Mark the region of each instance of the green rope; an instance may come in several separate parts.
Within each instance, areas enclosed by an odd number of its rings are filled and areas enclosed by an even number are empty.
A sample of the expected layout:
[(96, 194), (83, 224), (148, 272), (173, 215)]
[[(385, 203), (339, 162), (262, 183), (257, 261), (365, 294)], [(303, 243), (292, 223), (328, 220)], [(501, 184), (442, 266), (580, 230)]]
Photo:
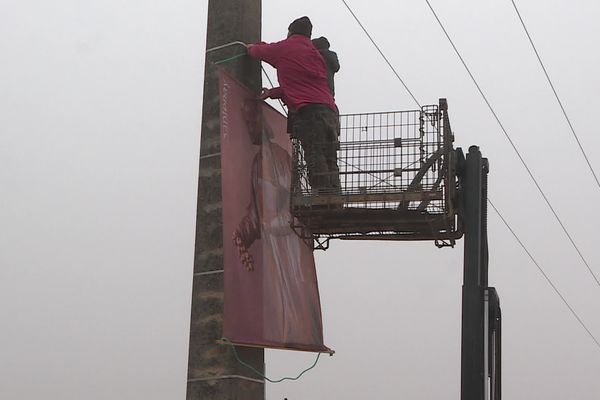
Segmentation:
[(298, 376), (294, 377), (285, 377), (277, 380), (273, 380), (269, 378), (262, 373), (240, 359), (233, 343), (226, 338), (222, 338), (221, 341), (225, 343), (219, 343), (221, 344), (230, 346), (235, 357), (238, 362), (266, 380), (271, 383), (278, 383), (282, 382), (286, 380), (298, 380), (303, 374), (312, 369), (316, 366), (320, 357), (321, 353), (319, 352), (313, 364), (308, 368), (302, 371)]
[(216, 65), (230, 61), (231, 61), (238, 58), (242, 57), (246, 55), (246, 53), (242, 53), (225, 59), (214, 62), (215, 66)]

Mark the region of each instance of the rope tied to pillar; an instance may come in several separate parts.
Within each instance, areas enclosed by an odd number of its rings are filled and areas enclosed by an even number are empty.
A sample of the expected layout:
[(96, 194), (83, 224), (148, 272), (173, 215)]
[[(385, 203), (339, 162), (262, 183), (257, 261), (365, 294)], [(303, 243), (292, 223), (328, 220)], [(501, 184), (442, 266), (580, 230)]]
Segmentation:
[[(230, 57), (212, 62), (212, 64), (217, 65), (225, 63), (243, 57), (247, 55), (247, 50), (248, 45), (246, 43), (239, 41), (234, 41), (210, 48), (206, 50), (207, 54), (211, 52), (217, 51), (232, 46), (243, 46), (246, 50), (244, 53), (240, 53)], [(261, 66), (262, 71), (266, 77), (270, 84), (272, 89), (274, 87), (273, 83), (270, 78), (265, 69)], [(284, 113), (287, 117), (288, 114), (281, 99), (277, 99)]]
[[(242, 46), (247, 49), (247, 44), (243, 42), (239, 41), (234, 41), (210, 48), (206, 50), (206, 54), (216, 51), (227, 48), (233, 46)], [(213, 62), (213, 64), (217, 65), (237, 59), (247, 55), (247, 50), (245, 52), (237, 54), (233, 56)]]
[(299, 379), (303, 374), (312, 369), (316, 366), (320, 358), (321, 352), (318, 353), (316, 358), (313, 364), (309, 367), (301, 372), (295, 377), (285, 377), (277, 380), (271, 379), (250, 365), (241, 360), (235, 348), (235, 346), (229, 339), (225, 338), (221, 338), (217, 343), (221, 345), (226, 345), (230, 347), (235, 358), (239, 363), (252, 371), (267, 381), (271, 383), (278, 383), (282, 382), (286, 380), (290, 380), (294, 381)]
[(244, 47), (245, 48), (247, 48), (247, 44), (243, 42), (239, 41), (232, 41), (234, 42), (225, 43), (225, 44), (213, 47), (206, 50), (206, 53), (208, 53), (222, 49), (226, 48), (230, 46), (236, 45), (240, 45)]

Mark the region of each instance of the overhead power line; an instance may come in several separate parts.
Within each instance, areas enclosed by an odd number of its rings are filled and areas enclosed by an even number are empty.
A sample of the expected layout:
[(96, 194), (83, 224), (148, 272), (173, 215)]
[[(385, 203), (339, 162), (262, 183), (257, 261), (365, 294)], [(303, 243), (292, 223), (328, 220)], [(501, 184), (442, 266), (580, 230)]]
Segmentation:
[(404, 87), (415, 103), (421, 108), (422, 108), (420, 103), (413, 94), (404, 81), (397, 72), (391, 63), (366, 29), (353, 11), (349, 6), (345, 0), (341, 0), (366, 35), (390, 68), (395, 75)]
[(600, 350), (600, 343), (576, 312), (542, 268), (515, 232), (504, 217), (488, 197), (488, 202), (497, 214), (513, 236), (537, 268), (547, 282), (567, 307), (571, 313), (595, 343)]
[[(274, 86), (274, 85), (269, 75), (265, 69), (261, 64), (261, 68), (263, 73), (267, 79), (272, 89)], [(284, 114), (287, 116), (288, 114), (287, 110), (285, 108), (283, 103), (281, 99), (277, 99), (280, 106)]]
[(542, 60), (520, 13), (514, 0), (511, 0), (513, 6), (529, 41), (549, 84), (560, 107), (564, 116), (584, 158), (599, 188), (600, 188), (600, 182), (595, 172), (579, 138), (568, 116), (561, 100), (558, 94)]
[(425, 0), (434, 16), (450, 43), (473, 82), (501, 129), (507, 139), (535, 185), (567, 237), (598, 286), (600, 287), (600, 281), (591, 268), (588, 262), (577, 245), (543, 190), (522, 156), (505, 128), (470, 70), (445, 28), (435, 11), (428, 0)]
[[(565, 298), (545, 272), (540, 265), (517, 235), (504, 217), (492, 202), (488, 198), (488, 202), (499, 216), (505, 225), (538, 269), (547, 282), (561, 299), (578, 322), (592, 339), (596, 345), (596, 346), (600, 348), (600, 343)], [(347, 1), (341, 0), (359, 24), (365, 33), (371, 40), (384, 59), (395, 73), (395, 69), (390, 64), (385, 56), (371, 38), (370, 34), (368, 32), (360, 22), (353, 11), (352, 11), (346, 2)], [(468, 69), (467, 70), (471, 76), (475, 84), (486, 101), (501, 127), (503, 127), (484, 95), (479, 86)], [(447, 36), (465, 67), (467, 66), (447, 34), (445, 30), (431, 6), (429, 5), (436, 18), (442, 27)], [(403, 80), (401, 80), (402, 83), (408, 92), (408, 89)], [(512, 142), (508, 136), (508, 138), (512, 145)], [(396, 76), (400, 79), (397, 73)], [(582, 257), (581, 252), (579, 257)], [(516, 149), (513, 144), (513, 148)]]

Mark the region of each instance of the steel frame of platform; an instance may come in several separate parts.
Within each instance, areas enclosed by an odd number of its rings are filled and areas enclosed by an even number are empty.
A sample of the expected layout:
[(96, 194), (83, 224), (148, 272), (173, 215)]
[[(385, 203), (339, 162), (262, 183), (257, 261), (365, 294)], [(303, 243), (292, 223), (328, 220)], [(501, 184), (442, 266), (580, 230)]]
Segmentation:
[(292, 139), (294, 171), (292, 186), (291, 209), (295, 219), (292, 225), (299, 234), (306, 238), (314, 238), (319, 244), (331, 239), (424, 240), (435, 240), (437, 245), (451, 245), (462, 236), (462, 227), (458, 212), (456, 171), (458, 161), (462, 156), (462, 152), (453, 148), (454, 139), (450, 125), (446, 99), (440, 99), (438, 105), (427, 105), (418, 110), (341, 115), (337, 162), (339, 170), (328, 174), (338, 174), (341, 188), (320, 188), (318, 192), (311, 187), (309, 173), (311, 166), (306, 165), (303, 149), (298, 139)]

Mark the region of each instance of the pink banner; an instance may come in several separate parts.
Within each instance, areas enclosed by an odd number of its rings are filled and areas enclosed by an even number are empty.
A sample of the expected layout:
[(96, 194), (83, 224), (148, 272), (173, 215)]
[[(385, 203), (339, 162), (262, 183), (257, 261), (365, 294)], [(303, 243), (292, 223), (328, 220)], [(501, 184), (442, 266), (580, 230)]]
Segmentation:
[(286, 131), (286, 118), (262, 101), (257, 100), (253, 93), (222, 71), (220, 77), (221, 153), (225, 286), (224, 337), (236, 344), (243, 345), (311, 351), (330, 351), (323, 343), (321, 310), (312, 248), (291, 229), (290, 192), (292, 168), (290, 139)]

